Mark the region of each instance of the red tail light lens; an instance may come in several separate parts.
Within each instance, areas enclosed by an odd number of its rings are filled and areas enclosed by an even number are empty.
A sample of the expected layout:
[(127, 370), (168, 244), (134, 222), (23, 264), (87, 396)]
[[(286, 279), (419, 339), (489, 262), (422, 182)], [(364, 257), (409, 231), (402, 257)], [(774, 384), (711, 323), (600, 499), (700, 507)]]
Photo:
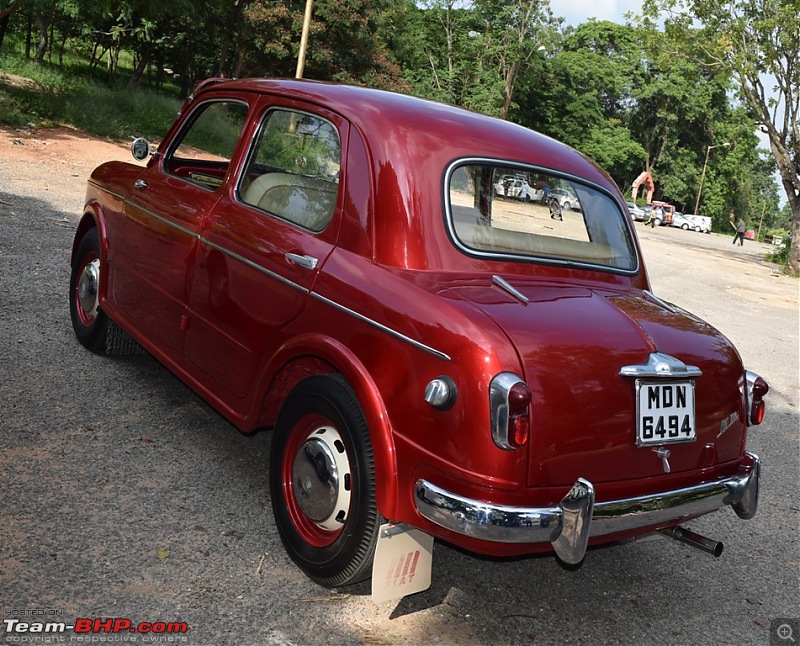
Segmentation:
[(747, 371), (746, 374), (748, 401), (749, 404), (748, 417), (750, 425), (757, 425), (762, 423), (765, 415), (765, 404), (763, 398), (769, 390), (767, 382), (761, 377), (755, 373)]
[(530, 390), (523, 380), (514, 374), (506, 372), (498, 374), (492, 381), (490, 385), (490, 401), (492, 432), (492, 438), (498, 447), (505, 450), (518, 449), (527, 443), (530, 431), (530, 405), (533, 397)]
[(530, 427), (530, 421), (529, 406), (531, 402), (532, 396), (531, 392), (527, 385), (521, 382), (517, 382), (510, 390), (508, 394), (509, 425), (508, 436), (508, 441), (513, 447), (518, 448), (524, 445), (528, 439)]

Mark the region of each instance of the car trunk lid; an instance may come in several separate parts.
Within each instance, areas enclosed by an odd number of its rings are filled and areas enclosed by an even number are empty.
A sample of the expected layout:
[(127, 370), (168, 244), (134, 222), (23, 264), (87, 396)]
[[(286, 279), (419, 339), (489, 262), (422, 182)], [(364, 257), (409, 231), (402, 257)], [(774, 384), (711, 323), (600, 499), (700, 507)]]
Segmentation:
[[(687, 312), (671, 306), (640, 290), (621, 291), (593, 286), (550, 284), (515, 278), (507, 281), (512, 290), (500, 285), (463, 285), (452, 290), (491, 317), (514, 343), (524, 369), (524, 378), (532, 390), (530, 453), (527, 482), (531, 486), (546, 484), (571, 485), (580, 476), (595, 483), (655, 477), (668, 473), (705, 469), (740, 456), (744, 440), (743, 373), (737, 352), (715, 329)], [(646, 389), (649, 384), (673, 384), (693, 390), (695, 440), (670, 443), (667, 432), (651, 445), (637, 446), (637, 383)], [(673, 368), (658, 373), (650, 364), (674, 360)], [(697, 367), (700, 377), (683, 370), (681, 366)], [(649, 395), (658, 398), (658, 388)]]

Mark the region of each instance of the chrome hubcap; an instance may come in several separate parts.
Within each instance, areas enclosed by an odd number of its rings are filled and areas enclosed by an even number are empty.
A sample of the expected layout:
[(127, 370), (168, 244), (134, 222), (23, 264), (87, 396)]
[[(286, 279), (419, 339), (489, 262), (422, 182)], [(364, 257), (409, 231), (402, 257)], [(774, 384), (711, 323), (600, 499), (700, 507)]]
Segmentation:
[(295, 456), (292, 468), (292, 480), (295, 498), (298, 506), (305, 516), (321, 528), (328, 531), (340, 530), (346, 520), (351, 498), (351, 476), (349, 463), (343, 443), (339, 434), (334, 428), (326, 426), (314, 430), (307, 438)]
[(78, 299), (81, 307), (88, 317), (93, 319), (97, 316), (99, 304), (98, 294), (100, 270), (100, 263), (99, 259), (94, 259), (86, 265), (81, 274), (78, 284)]

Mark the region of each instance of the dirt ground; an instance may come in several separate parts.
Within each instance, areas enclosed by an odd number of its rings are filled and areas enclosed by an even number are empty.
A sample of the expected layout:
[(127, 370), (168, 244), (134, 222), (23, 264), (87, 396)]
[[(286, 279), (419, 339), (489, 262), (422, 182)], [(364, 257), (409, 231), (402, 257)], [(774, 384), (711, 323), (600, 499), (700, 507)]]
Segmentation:
[[(14, 173), (16, 183), (34, 192), (43, 190), (47, 192), (55, 190), (81, 197), (75, 212), (80, 213), (87, 178), (95, 167), (104, 161), (119, 160), (134, 162), (127, 144), (88, 136), (76, 130), (65, 127), (44, 129), (12, 129), (0, 126), (0, 158), (5, 166)], [(42, 185), (42, 176), (49, 176), (52, 180)]]
[(767, 644), (773, 623), (798, 616), (798, 457), (798, 283), (763, 258), (770, 246), (749, 242), (734, 247), (729, 236), (636, 226), (655, 294), (708, 320), (735, 343), (747, 367), (765, 376), (770, 384), (766, 422), (751, 433), (747, 445), (764, 460), (762, 499), (757, 517), (747, 523), (724, 511), (702, 518), (691, 528), (726, 543), (720, 560), (673, 542), (646, 543), (593, 551), (579, 572), (564, 572), (551, 557), (501, 561), (476, 557), (436, 542), (432, 589), (397, 602), (374, 604), (364, 588), (327, 591), (313, 584), (287, 559), (270, 516), (266, 472), (270, 434), (241, 435), (149, 356), (104, 358), (85, 351), (71, 333), (67, 300), (70, 244), (82, 209), (86, 180), (94, 167), (107, 160), (133, 161), (126, 143), (99, 140), (70, 129), (18, 130), (0, 128), (0, 467), (0, 610), (4, 618), (17, 609), (61, 610), (67, 622), (79, 617), (130, 617), (138, 621), (182, 620), (191, 626), (186, 642), (195, 646), (275, 644)]

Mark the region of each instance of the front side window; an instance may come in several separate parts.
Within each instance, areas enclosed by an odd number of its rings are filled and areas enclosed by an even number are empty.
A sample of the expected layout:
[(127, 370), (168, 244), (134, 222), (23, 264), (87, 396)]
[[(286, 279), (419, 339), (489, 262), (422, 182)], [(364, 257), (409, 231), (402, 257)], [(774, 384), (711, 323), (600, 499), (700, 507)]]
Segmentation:
[(630, 272), (637, 269), (636, 255), (625, 216), (610, 196), (596, 187), (541, 170), (524, 167), (506, 166), (486, 161), (464, 161), (453, 165), (446, 175), (446, 185), (448, 226), (455, 243), (465, 252), (476, 256), (573, 264), (577, 263)]
[(271, 110), (266, 116), (238, 190), (239, 199), (248, 204), (315, 232), (322, 231), (332, 219), (337, 200), (341, 155), (338, 131), (332, 123), (320, 117), (301, 112), (286, 110)]
[(168, 173), (185, 178), (200, 185), (213, 190), (219, 187), (222, 183), (247, 116), (248, 106), (242, 102), (230, 100), (209, 102), (199, 106), (190, 118), (189, 124), (166, 155), (164, 164)]

